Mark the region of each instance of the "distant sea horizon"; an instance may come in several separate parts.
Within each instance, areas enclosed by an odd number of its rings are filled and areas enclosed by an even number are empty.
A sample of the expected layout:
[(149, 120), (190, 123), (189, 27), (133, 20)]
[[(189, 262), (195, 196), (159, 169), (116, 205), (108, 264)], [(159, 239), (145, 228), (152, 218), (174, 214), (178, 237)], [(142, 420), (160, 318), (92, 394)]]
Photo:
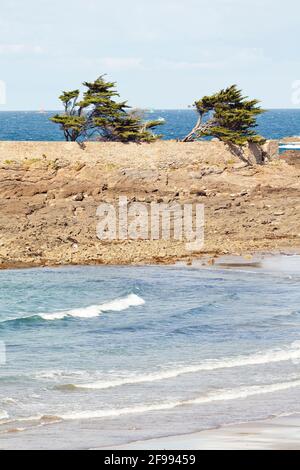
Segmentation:
[[(64, 141), (64, 136), (58, 125), (53, 124), (49, 119), (54, 114), (63, 110), (39, 110), (33, 111), (29, 110), (27, 111), (0, 111), (0, 141)], [(256, 130), (261, 135), (267, 139), (278, 139), (300, 135), (300, 109), (282, 108), (273, 108), (268, 110), (262, 115), (258, 117)], [(195, 110), (188, 108), (181, 109), (145, 109), (145, 119), (165, 119), (165, 124), (157, 128), (157, 133), (161, 133), (164, 140), (181, 139), (191, 130), (195, 123), (197, 118)]]
[[(164, 108), (166, 107), (160, 108), (142, 107), (136, 106), (138, 107), (131, 106), (130, 109), (139, 109), (143, 111), (147, 111), (151, 110), (158, 111), (182, 111), (189, 110), (194, 111), (194, 109), (193, 108), (189, 106), (184, 108)], [(55, 109), (36, 108), (32, 109), (16, 109), (0, 110), (0, 113), (5, 112), (42, 112), (40, 111), (47, 112), (62, 112), (64, 111), (60, 108), (61, 109)], [(264, 108), (266, 112), (276, 110), (285, 110), (289, 111), (294, 110), (300, 110), (300, 108), (290, 107), (292, 108), (270, 107), (268, 108)]]

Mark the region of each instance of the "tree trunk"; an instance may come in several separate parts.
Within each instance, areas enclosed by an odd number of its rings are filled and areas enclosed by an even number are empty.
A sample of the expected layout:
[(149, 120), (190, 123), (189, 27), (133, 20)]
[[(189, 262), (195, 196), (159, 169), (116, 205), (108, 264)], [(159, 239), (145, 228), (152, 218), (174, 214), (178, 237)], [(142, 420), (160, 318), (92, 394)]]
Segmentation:
[(194, 141), (196, 137), (194, 137), (196, 133), (200, 134), (202, 131), (203, 133), (207, 131), (211, 128), (218, 125), (218, 122), (212, 118), (204, 123), (202, 125), (202, 116), (200, 116), (195, 126), (191, 132), (181, 141), (183, 142), (187, 142)]
[(190, 133), (183, 139), (182, 138), (182, 142), (186, 142), (193, 141), (194, 139), (194, 134), (200, 129), (202, 121), (202, 116), (199, 116), (198, 120), (196, 124)]

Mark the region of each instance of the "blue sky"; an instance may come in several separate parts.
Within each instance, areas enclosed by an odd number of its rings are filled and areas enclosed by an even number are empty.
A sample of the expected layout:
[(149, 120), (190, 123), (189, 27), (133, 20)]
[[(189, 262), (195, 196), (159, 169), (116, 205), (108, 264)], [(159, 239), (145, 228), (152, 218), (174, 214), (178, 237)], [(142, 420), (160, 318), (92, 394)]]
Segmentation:
[(265, 107), (300, 107), (291, 100), (293, 82), (300, 80), (299, 35), (300, 4), (298, 0), (199, 0), (114, 0), (4, 0), (1, 5), (0, 26), (0, 48), (1, 80), (5, 81), (7, 90), (6, 104), (0, 106), (0, 110), (33, 109), (59, 109), (58, 97), (61, 90), (77, 88), (83, 80), (91, 80), (104, 73), (117, 82), (122, 99), (127, 99), (132, 106), (156, 108), (185, 108), (196, 99), (236, 82), (248, 95), (261, 99)]

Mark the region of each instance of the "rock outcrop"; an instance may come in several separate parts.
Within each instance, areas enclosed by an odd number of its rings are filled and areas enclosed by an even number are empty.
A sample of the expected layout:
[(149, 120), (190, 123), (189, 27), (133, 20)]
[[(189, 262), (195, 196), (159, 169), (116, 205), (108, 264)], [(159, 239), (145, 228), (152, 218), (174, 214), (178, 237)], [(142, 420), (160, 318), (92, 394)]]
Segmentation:
[[(88, 143), (83, 150), (77, 143), (25, 142), (0, 142), (0, 267), (101, 263), (107, 264), (172, 262), (179, 259), (189, 260), (191, 256), (214, 256), (225, 253), (242, 253), (260, 250), (278, 250), (300, 246), (300, 169), (279, 159), (262, 166), (250, 166), (233, 156), (221, 142), (184, 143), (170, 141), (144, 145), (108, 143)], [(120, 195), (126, 196), (129, 203), (140, 202), (149, 205), (153, 202), (203, 203), (205, 207), (205, 245), (201, 251), (192, 255), (186, 249), (185, 242), (173, 240), (127, 240), (101, 241), (96, 236), (96, 209), (101, 202), (116, 203)]]

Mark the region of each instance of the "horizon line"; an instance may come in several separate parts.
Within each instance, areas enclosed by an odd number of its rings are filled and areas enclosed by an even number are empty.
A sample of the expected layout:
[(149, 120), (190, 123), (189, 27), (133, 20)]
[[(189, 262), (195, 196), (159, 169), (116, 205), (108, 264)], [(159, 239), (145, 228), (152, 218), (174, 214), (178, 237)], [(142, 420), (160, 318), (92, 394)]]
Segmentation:
[[(36, 109), (9, 109), (1, 110), (0, 108), (0, 113), (3, 112), (35, 112), (43, 114), (43, 113), (52, 112), (63, 112), (63, 109), (48, 109), (38, 108)], [(146, 108), (140, 107), (131, 107), (131, 109), (139, 109), (143, 111), (190, 111), (195, 111), (195, 109), (191, 106), (189, 106), (185, 108), (158, 108), (144, 107)], [(295, 107), (265, 107), (266, 112), (267, 111), (274, 110), (300, 110), (300, 106), (299, 108)]]

